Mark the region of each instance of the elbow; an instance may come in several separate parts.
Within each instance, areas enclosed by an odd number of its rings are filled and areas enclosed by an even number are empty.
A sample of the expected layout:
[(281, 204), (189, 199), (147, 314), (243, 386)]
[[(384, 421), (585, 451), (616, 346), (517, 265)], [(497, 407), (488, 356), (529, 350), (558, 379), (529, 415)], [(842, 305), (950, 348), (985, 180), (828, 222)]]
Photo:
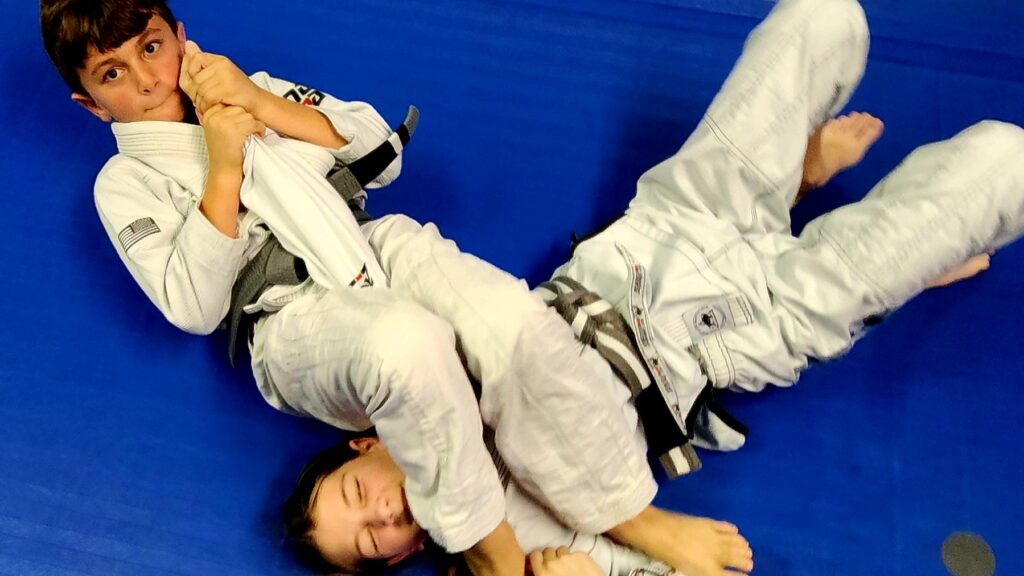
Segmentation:
[(219, 322), (213, 323), (204, 319), (177, 319), (168, 315), (167, 318), (175, 327), (187, 333), (200, 336), (204, 336), (212, 334), (219, 326)]
[(195, 335), (204, 336), (211, 334), (220, 326), (223, 317), (212, 317), (197, 310), (191, 307), (185, 310), (179, 310), (172, 307), (162, 307), (165, 318), (173, 325), (177, 328), (187, 333)]

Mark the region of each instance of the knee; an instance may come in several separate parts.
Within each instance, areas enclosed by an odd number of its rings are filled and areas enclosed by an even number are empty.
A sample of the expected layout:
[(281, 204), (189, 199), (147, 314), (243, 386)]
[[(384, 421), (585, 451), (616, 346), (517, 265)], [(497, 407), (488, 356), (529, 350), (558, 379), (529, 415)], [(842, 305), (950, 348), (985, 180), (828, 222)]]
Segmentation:
[(1024, 129), (1016, 125), (1006, 122), (991, 120), (984, 120), (973, 125), (962, 132), (957, 138), (965, 138), (970, 144), (995, 154), (999, 154), (1014, 150), (1024, 150)]
[(437, 372), (440, 366), (447, 365), (448, 356), (456, 354), (454, 331), (449, 324), (420, 306), (412, 302), (397, 302), (380, 311), (376, 317), (371, 328), (364, 335), (364, 345), (371, 354), (379, 359), (382, 373), (393, 377), (391, 381), (412, 383), (431, 380), (429, 375)]
[(392, 233), (405, 234), (416, 233), (422, 229), (422, 225), (418, 222), (410, 217), (403, 214), (396, 214), (383, 217), (380, 223), (375, 230), (385, 228), (389, 229)]
[(804, 4), (808, 14), (806, 23), (812, 36), (822, 40), (817, 43), (828, 56), (839, 50), (849, 50), (852, 55), (866, 60), (870, 35), (866, 16), (862, 7), (857, 0), (799, 0)]
[(400, 285), (410, 280), (402, 276), (409, 273), (410, 269), (444, 244), (452, 244), (440, 236), (435, 226), (429, 224), (425, 226), (404, 215), (393, 215), (385, 218), (373, 229), (368, 239), (382, 267), (392, 280), (392, 286)]
[(869, 42), (870, 33), (864, 9), (857, 0), (824, 0), (819, 14), (817, 24), (826, 29), (831, 29), (838, 33), (840, 37), (845, 38), (866, 55)]

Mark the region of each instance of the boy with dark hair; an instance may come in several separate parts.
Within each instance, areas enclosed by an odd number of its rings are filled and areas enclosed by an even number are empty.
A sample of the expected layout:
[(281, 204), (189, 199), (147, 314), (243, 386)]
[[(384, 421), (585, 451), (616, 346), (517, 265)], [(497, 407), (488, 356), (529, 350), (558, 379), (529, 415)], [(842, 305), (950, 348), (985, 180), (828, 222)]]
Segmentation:
[[(340, 101), (326, 94), (261, 73), (246, 77), (227, 57), (201, 52), (163, 3), (146, 0), (42, 0), (41, 21), (46, 49), (72, 89), (72, 99), (112, 127), (119, 150), (96, 177), (95, 200), (104, 228), (133, 277), (172, 324), (192, 333), (209, 334), (228, 317), (247, 319), (253, 373), (263, 397), (274, 407), (353, 431), (376, 427), (405, 477), (403, 493), (413, 517), (446, 551), (463, 552), (473, 573), (521, 576), (526, 560), (506, 520), (503, 489), (482, 438), (483, 423), (494, 429), (498, 450), (532, 496), (558, 509), (560, 521), (595, 534), (606, 532), (696, 576), (714, 574), (731, 565), (747, 572), (752, 566), (750, 548), (733, 526), (672, 514), (650, 507), (657, 486), (626, 425), (593, 423), (591, 415), (615, 410), (613, 402), (589, 394), (588, 383), (599, 379), (579, 358), (571, 329), (519, 281), (464, 253), (429, 227), (397, 215), (359, 223), (325, 178), (336, 169), (362, 183), (352, 165), (388, 146), (394, 160), (371, 179), (380, 186), (398, 177), (402, 138), (394, 136), (369, 104)], [(511, 424), (540, 422), (533, 435), (519, 434)], [(254, 298), (236, 296), (255, 284)], [(323, 231), (330, 241), (310, 245)], [(480, 385), (475, 395), (466, 370)]]

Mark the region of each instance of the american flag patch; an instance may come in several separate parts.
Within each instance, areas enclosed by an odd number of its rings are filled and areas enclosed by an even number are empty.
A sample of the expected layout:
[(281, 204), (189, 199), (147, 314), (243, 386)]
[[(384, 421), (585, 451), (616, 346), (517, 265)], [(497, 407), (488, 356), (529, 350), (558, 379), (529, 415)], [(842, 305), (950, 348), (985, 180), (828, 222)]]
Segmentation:
[(160, 231), (158, 226), (153, 219), (149, 217), (144, 217), (133, 222), (120, 231), (118, 235), (118, 240), (125, 252), (144, 238)]

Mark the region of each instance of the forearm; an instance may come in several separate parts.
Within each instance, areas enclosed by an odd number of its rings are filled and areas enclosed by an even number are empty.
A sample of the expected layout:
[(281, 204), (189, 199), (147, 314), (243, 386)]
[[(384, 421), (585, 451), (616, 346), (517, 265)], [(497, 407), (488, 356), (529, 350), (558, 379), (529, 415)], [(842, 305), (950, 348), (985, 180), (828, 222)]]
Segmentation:
[(523, 576), (525, 569), (525, 555), (517, 542), (513, 531), (507, 521), (502, 521), (489, 535), (472, 547), (463, 553), (467, 564), (474, 576)]
[(265, 90), (261, 90), (262, 94), (256, 109), (253, 114), (273, 130), (288, 137), (335, 150), (348, 144), (324, 115), (315, 109), (276, 95)]
[(240, 206), (240, 191), (242, 180), (241, 170), (220, 170), (212, 167), (208, 176), (199, 210), (216, 229), (229, 238), (237, 238), (237, 222)]

